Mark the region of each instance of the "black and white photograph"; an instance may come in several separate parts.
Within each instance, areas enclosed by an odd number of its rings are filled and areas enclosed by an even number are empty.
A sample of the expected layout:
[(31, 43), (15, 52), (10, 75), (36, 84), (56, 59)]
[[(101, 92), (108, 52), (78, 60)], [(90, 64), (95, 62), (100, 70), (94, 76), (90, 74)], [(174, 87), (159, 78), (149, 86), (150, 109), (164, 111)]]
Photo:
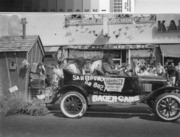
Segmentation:
[[(89, 1), (90, 6), (82, 0), (77, 4), (64, 1), (64, 7), (60, 4), (62, 9), (58, 9), (58, 0), (53, 0), (50, 7), (44, 0), (43, 7), (36, 5), (34, 10), (32, 0), (27, 1), (21, 5), (15, 2), (9, 6), (4, 0), (0, 0), (4, 7), (0, 7), (0, 136), (5, 137), (153, 137), (180, 137), (180, 117), (180, 13), (135, 13), (131, 11), (130, 0), (123, 0), (106, 1), (110, 6), (102, 4), (102, 0), (97, 6), (95, 0)], [(119, 5), (119, 1), (126, 3)], [(96, 4), (96, 8), (91, 7)], [(68, 12), (69, 8), (73, 9)]]

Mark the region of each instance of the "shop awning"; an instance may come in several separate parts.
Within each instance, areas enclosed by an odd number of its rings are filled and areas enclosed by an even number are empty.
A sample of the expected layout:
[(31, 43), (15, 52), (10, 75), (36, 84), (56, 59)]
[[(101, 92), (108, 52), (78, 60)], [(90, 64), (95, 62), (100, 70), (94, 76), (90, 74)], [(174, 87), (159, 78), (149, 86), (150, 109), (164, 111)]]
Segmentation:
[(48, 52), (57, 52), (59, 50), (59, 46), (44, 46), (45, 51)]
[(165, 58), (166, 57), (171, 57), (180, 58), (180, 44), (174, 44), (176, 45), (171, 44), (173, 45), (160, 45), (161, 50)]

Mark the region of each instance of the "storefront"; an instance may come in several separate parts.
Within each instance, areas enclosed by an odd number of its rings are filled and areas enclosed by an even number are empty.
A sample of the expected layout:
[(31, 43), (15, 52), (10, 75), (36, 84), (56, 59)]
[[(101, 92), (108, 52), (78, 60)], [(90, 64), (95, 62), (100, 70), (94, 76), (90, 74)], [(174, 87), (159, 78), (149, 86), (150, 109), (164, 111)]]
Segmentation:
[(179, 64), (177, 63), (180, 62), (180, 44), (168, 44), (164, 45), (160, 45), (161, 53), (162, 57), (162, 61), (164, 65), (166, 62), (170, 63), (174, 63), (175, 65)]
[(61, 14), (45, 13), (47, 14), (39, 13), (38, 14), (32, 13), (15, 13), (10, 16), (4, 15), (0, 15), (0, 18), (3, 18), (9, 24), (2, 24), (4, 31), (0, 35), (19, 35), (21, 32), (21, 24), (19, 24), (19, 20), (23, 17), (27, 17), (27, 34), (29, 35), (36, 34), (40, 35), (44, 46), (46, 47), (50, 47), (50, 50), (47, 56), (50, 64), (51, 64), (54, 53), (53, 49), (57, 47), (64, 47), (68, 49), (66, 58), (70, 61), (77, 56), (82, 56), (89, 60), (95, 56), (99, 56), (102, 57), (104, 53), (109, 52), (114, 56), (115, 63), (124, 64), (131, 64), (135, 61), (146, 62), (166, 62), (169, 53), (162, 55), (160, 45), (172, 45), (180, 43), (180, 32), (179, 34), (180, 26), (180, 14), (158, 14), (154, 15), (140, 14), (123, 15), (113, 14), (104, 15), (100, 14), (73, 14), (69, 13), (65, 14)]
[(92, 48), (94, 49), (88, 48), (90, 49), (68, 49), (68, 60), (71, 61), (75, 58), (80, 57), (84, 57), (87, 61), (91, 62), (102, 58), (104, 54), (111, 54), (115, 63), (121, 65), (119, 64), (124, 64), (128, 63), (128, 50), (126, 49), (106, 49), (100, 48), (102, 49), (97, 48), (99, 49), (96, 49)]
[(143, 66), (144, 65), (152, 63), (156, 62), (155, 61), (155, 55), (154, 51), (156, 47), (156, 45), (150, 44), (133, 44), (129, 45), (125, 44), (121, 45), (117, 44), (115, 45), (77, 45), (69, 46), (65, 45), (60, 48), (58, 52), (57, 57), (60, 61), (62, 58), (67, 59), (67, 60), (70, 64), (75, 58), (80, 57), (84, 57), (87, 61), (91, 63), (91, 62), (102, 58), (104, 54), (111, 54), (113, 58), (114, 64), (120, 66), (129, 64), (133, 66), (134, 65), (137, 63), (138, 63)]
[[(152, 37), (148, 37), (153, 33), (157, 33), (156, 26), (156, 15), (119, 15), (113, 14), (115, 15), (102, 16), (104, 15), (65, 15), (65, 28), (68, 32), (65, 36), (71, 37), (74, 42), (76, 37), (78, 41), (85, 41), (89, 44), (84, 44), (72, 45), (74, 44), (63, 46), (68, 49), (68, 53), (67, 58), (70, 61), (77, 57), (83, 57), (87, 60), (91, 60), (94, 58), (101, 58), (106, 53), (110, 53), (113, 57), (114, 63), (120, 65), (129, 64), (132, 66), (138, 63), (138, 64), (142, 65), (151, 64), (157, 62), (161, 62), (160, 55), (156, 51), (157, 46), (159, 42), (153, 41)], [(91, 37), (87, 37), (91, 34), (93, 34), (95, 38), (94, 41)]]

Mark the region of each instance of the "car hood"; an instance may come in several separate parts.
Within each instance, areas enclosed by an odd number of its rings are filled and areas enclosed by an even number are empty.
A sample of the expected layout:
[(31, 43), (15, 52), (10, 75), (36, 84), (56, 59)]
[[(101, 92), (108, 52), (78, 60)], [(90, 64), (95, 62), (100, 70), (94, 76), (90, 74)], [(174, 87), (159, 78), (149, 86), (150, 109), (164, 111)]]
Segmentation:
[(139, 76), (139, 81), (146, 81), (149, 82), (147, 81), (151, 82), (149, 81), (153, 82), (157, 82), (155, 81), (160, 82), (167, 82), (167, 79), (161, 76)]

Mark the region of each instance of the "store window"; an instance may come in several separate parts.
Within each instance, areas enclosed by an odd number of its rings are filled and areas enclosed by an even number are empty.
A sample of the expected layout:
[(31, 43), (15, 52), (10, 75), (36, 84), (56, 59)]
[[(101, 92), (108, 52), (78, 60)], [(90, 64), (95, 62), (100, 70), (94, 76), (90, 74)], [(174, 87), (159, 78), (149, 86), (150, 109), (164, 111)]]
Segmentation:
[(109, 50), (111, 51), (106, 51), (103, 53), (111, 54), (113, 58), (114, 64), (121, 65), (126, 64), (127, 63), (126, 59), (127, 57), (126, 52), (127, 54), (127, 50)]
[(153, 62), (152, 63), (153, 60), (151, 58), (151, 53), (152, 53), (150, 49), (142, 50), (138, 49), (140, 50), (131, 50), (131, 58), (132, 64), (135, 64), (133, 65), (138, 64), (141, 66), (144, 66), (148, 64), (152, 64)]

